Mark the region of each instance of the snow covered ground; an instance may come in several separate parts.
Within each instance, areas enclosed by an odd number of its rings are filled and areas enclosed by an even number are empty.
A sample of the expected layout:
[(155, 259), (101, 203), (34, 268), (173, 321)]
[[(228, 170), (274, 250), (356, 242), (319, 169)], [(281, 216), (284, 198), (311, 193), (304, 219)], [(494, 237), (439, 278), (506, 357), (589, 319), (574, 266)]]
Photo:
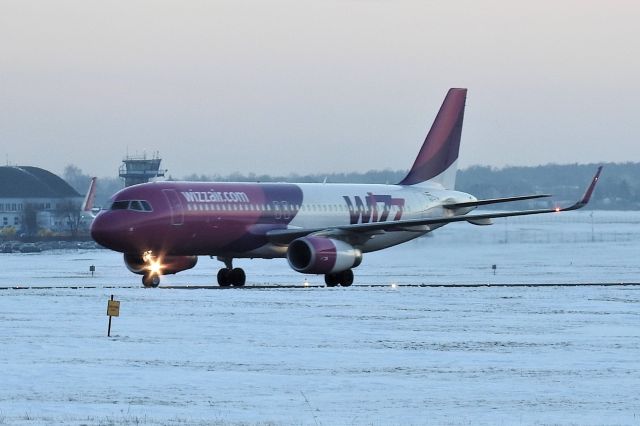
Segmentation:
[[(640, 213), (578, 212), (571, 214), (513, 219), (484, 228), (456, 223), (427, 237), (383, 252), (368, 254), (356, 272), (356, 284), (350, 288), (303, 287), (304, 277), (290, 270), (284, 260), (241, 260), (236, 263), (247, 271), (249, 285), (294, 284), (299, 288), (224, 290), (141, 289), (139, 278), (126, 270), (120, 255), (103, 250), (0, 255), (0, 287), (24, 286), (32, 288), (0, 290), (0, 425), (73, 424), (439, 424), (640, 424), (640, 286), (530, 287), (416, 287), (412, 284), (442, 284), (625, 283), (640, 282)], [(203, 257), (194, 269), (164, 279), (163, 285), (212, 285), (219, 263)], [(112, 338), (106, 338), (106, 302), (111, 293), (121, 302), (121, 316), (113, 320)], [(310, 276), (309, 284), (322, 284), (322, 277)], [(95, 278), (89, 274), (89, 265), (96, 265)]]

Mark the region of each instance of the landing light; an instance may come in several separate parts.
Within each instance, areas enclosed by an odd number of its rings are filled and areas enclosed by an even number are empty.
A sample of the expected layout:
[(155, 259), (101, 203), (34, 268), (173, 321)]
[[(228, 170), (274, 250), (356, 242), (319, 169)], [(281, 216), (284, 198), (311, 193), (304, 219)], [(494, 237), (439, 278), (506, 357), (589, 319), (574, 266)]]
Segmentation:
[(560, 212), (561, 208), (560, 210), (560, 207), (556, 207), (555, 210), (555, 212)]
[(143, 260), (148, 264), (147, 268), (150, 273), (154, 275), (161, 275), (162, 271), (162, 265), (161, 261), (156, 259), (151, 251), (145, 251), (142, 256)]
[(152, 274), (157, 275), (159, 275), (161, 273), (162, 267), (161, 263), (159, 261), (155, 260), (151, 260), (150, 262), (149, 260), (149, 270)]
[(397, 288), (397, 284), (396, 283), (392, 283), (391, 286), (392, 289), (396, 289)]
[(304, 284), (303, 282), (304, 287), (308, 287), (309, 285), (309, 283), (307, 279), (305, 279)]

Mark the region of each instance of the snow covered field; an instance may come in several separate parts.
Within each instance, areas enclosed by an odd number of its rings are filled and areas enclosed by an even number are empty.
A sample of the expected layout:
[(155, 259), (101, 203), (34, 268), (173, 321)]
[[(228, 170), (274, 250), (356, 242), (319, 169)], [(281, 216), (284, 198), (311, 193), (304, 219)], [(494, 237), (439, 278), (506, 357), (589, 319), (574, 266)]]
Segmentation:
[[(413, 284), (442, 284), (625, 283), (640, 282), (640, 213), (580, 212), (564, 215), (516, 219), (483, 228), (460, 224), (448, 226), (427, 237), (387, 251), (365, 255), (363, 264), (356, 270), (356, 284), (350, 288), (303, 287), (304, 277), (290, 270), (284, 260), (236, 262), (247, 271), (249, 285), (294, 284), (300, 288), (224, 290), (141, 289), (139, 278), (126, 270), (120, 255), (102, 250), (0, 255), (0, 287), (55, 287), (0, 290), (0, 425), (74, 424), (493, 424), (640, 424), (640, 286), (530, 287), (408, 287)], [(164, 279), (163, 285), (212, 285), (219, 262), (202, 257), (195, 269)], [(121, 302), (121, 316), (113, 320), (112, 338), (106, 338), (106, 302), (111, 293)], [(308, 284), (321, 284), (323, 278), (311, 276)], [(91, 278), (88, 265), (96, 265), (96, 276)]]

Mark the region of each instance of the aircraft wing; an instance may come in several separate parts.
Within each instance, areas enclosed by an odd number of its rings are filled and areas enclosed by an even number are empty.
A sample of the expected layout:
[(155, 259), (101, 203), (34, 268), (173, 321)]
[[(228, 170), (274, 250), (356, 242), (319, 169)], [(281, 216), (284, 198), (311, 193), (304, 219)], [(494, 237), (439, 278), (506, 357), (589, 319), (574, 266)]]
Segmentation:
[(533, 194), (535, 195), (530, 195), (511, 197), (480, 200), (465, 202), (446, 204), (445, 203), (442, 207), (449, 209), (454, 209), (468, 207), (473, 207), (482, 205), (486, 205), (509, 202), (544, 198), (552, 196), (548, 194)]
[[(489, 219), (506, 217), (531, 215), (576, 210), (587, 205), (598, 181), (602, 169), (601, 165), (581, 199), (572, 205), (562, 208), (527, 210), (482, 214), (451, 216), (446, 216), (434, 218), (415, 219), (347, 225), (323, 228), (307, 229), (285, 229), (268, 231), (266, 235), (272, 243), (281, 244), (287, 244), (298, 238), (313, 234), (320, 236), (334, 236), (339, 238), (343, 236), (353, 239), (368, 239), (372, 235), (382, 232), (405, 231), (425, 232), (430, 230), (430, 225), (440, 225), (455, 222), (461, 222), (465, 221), (481, 223)], [(521, 199), (540, 198), (538, 196), (511, 197)]]

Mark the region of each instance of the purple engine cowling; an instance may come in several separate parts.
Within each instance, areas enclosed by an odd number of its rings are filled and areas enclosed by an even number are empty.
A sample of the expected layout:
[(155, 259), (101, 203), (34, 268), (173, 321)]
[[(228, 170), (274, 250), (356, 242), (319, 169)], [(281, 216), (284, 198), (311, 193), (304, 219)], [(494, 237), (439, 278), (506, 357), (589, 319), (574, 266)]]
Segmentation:
[(349, 244), (339, 240), (321, 237), (305, 237), (294, 240), (290, 245), (287, 252), (287, 259), (291, 268), (301, 273), (322, 274), (341, 272), (358, 266), (362, 260), (362, 254), (360, 250), (355, 248)]
[[(197, 256), (164, 256), (160, 261), (162, 275), (174, 274), (192, 268), (196, 265), (198, 259)], [(149, 263), (140, 255), (124, 254), (124, 260), (127, 267), (131, 272), (142, 275), (146, 273), (149, 269)]]

